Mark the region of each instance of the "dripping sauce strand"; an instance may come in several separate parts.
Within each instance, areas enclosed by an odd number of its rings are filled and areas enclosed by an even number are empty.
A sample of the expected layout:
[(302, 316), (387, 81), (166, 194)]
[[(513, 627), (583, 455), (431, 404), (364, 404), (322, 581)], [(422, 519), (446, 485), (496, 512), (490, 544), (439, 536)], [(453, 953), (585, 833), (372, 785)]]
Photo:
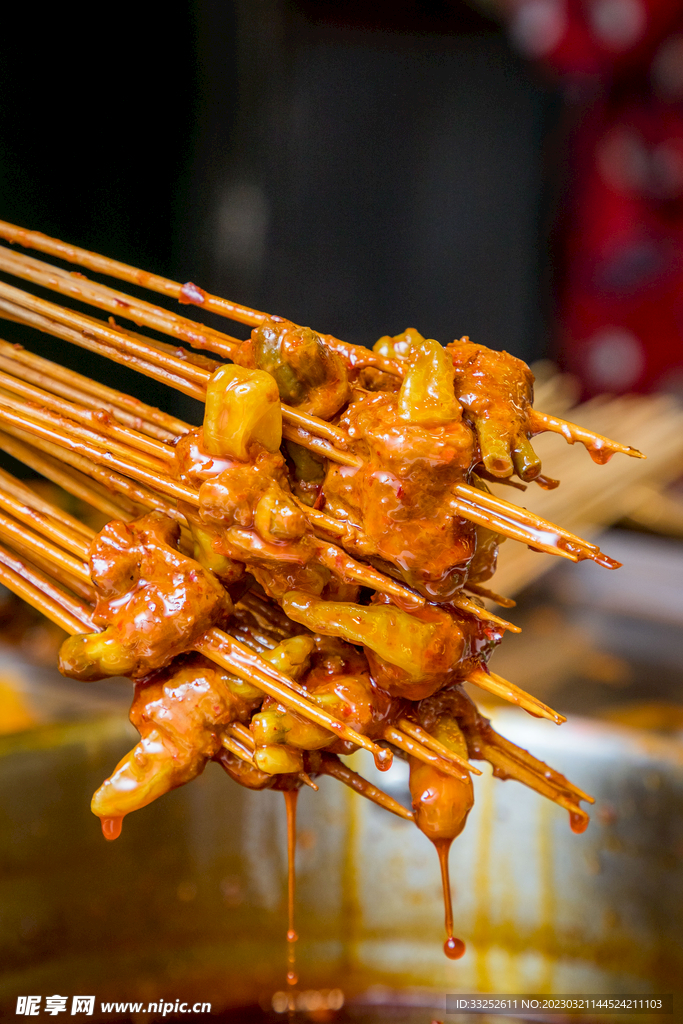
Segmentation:
[(121, 834), (123, 817), (103, 817), (101, 821), (102, 832), (106, 840), (112, 841), (118, 838)]
[(296, 813), (298, 794), (298, 790), (284, 790), (287, 821), (288, 889), (288, 919), (287, 942), (287, 985), (292, 986), (297, 985), (298, 979), (296, 971), (296, 950), (295, 946), (298, 936), (294, 928), (294, 917), (296, 878), (295, 869), (296, 837)]
[(460, 959), (464, 954), (466, 950), (464, 942), (453, 935), (453, 920), (452, 897), (450, 885), (448, 858), (452, 841), (451, 839), (437, 839), (433, 841), (438, 854), (441, 872), (444, 899), (445, 923), (447, 938), (444, 944), (444, 952), (447, 957), (452, 960)]

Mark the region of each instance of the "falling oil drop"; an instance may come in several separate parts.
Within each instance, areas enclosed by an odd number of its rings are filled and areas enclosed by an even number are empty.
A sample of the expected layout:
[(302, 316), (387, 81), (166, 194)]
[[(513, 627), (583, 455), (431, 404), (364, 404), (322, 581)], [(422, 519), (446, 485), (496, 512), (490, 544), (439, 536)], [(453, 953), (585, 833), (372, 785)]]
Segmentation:
[(451, 935), (448, 938), (444, 944), (444, 952), (447, 957), (452, 960), (460, 959), (464, 954), (466, 950), (465, 944), (459, 939)]
[(433, 841), (439, 857), (442, 881), (445, 915), (445, 924), (447, 939), (444, 945), (444, 953), (449, 959), (454, 960), (461, 958), (467, 949), (463, 941), (453, 936), (453, 921), (452, 898), (450, 883), (448, 858), (452, 840), (447, 838)]
[(570, 812), (570, 826), (572, 831), (577, 834), (581, 834), (587, 829), (590, 819), (584, 812)]
[(294, 926), (295, 892), (296, 884), (295, 865), (296, 843), (296, 813), (298, 794), (298, 790), (285, 790), (283, 793), (285, 800), (287, 819), (288, 890), (287, 963), (288, 967), (286, 979), (289, 986), (295, 986), (298, 982), (298, 976), (296, 972), (296, 949), (295, 944), (298, 939)]
[(101, 820), (101, 826), (103, 835), (108, 841), (112, 841), (116, 839), (121, 835), (123, 817), (103, 817)]

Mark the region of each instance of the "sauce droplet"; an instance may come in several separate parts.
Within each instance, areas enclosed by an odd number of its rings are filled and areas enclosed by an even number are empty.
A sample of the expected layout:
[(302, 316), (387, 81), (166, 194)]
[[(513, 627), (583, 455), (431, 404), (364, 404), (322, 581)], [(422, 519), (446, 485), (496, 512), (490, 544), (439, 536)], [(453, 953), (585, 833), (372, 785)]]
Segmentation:
[(450, 884), (448, 860), (452, 839), (433, 840), (438, 854), (441, 871), (444, 900), (445, 918), (445, 924), (447, 939), (444, 945), (444, 953), (449, 959), (454, 960), (461, 958), (466, 950), (465, 942), (453, 936), (453, 922), (452, 899)]
[(379, 748), (374, 754), (375, 765), (379, 771), (386, 771), (391, 768), (393, 761), (393, 755), (392, 751), (386, 748)]
[(112, 841), (118, 838), (121, 834), (123, 817), (105, 817), (101, 819), (101, 826), (103, 835), (108, 841)]
[(206, 300), (206, 296), (203, 290), (197, 286), (192, 282), (186, 282), (181, 288), (178, 297), (179, 304), (188, 304), (203, 305)]
[(295, 865), (296, 843), (296, 814), (298, 790), (284, 790), (283, 793), (285, 801), (287, 817), (288, 890), (288, 902), (287, 959), (288, 967), (286, 979), (289, 986), (295, 986), (299, 980), (295, 969), (296, 965), (296, 953), (295, 944), (299, 939), (294, 927), (295, 891), (296, 884)]
[(449, 936), (444, 945), (444, 952), (447, 957), (452, 960), (460, 959), (464, 954), (466, 950), (465, 942), (453, 936)]
[(570, 812), (570, 826), (572, 831), (577, 834), (581, 834), (587, 829), (590, 819), (588, 815), (585, 812), (582, 811), (578, 812)]

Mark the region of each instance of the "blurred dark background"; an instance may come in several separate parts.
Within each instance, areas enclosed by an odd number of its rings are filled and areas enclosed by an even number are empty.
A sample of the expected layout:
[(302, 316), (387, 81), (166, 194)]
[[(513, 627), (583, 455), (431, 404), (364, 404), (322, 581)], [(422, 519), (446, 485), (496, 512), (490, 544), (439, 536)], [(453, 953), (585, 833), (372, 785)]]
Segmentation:
[[(446, 343), (463, 334), (531, 361), (549, 355), (580, 378), (583, 398), (606, 391), (683, 390), (683, 6), (679, 0), (411, 0), (369, 4), (355, 0), (192, 0), (162, 13), (150, 4), (93, 11), (85, 6), (32, 12), (15, 6), (5, 18), (0, 48), (0, 216), (182, 281), (190, 279), (219, 294), (366, 345), (411, 326)], [(141, 386), (136, 376), (42, 338), (42, 350), (131, 391)], [(147, 400), (168, 405), (165, 389), (141, 382)], [(4, 336), (24, 340), (21, 330), (3, 324)]]
[[(162, 19), (150, 5), (107, 21), (84, 38), (55, 12), (42, 15), (29, 49), (17, 44), (29, 26), (15, 11), (17, 33), (5, 35), (0, 72), (0, 216), (179, 280), (192, 279), (211, 290), (362, 344), (413, 325), (446, 343), (462, 333), (530, 360), (545, 353), (544, 280), (548, 192), (542, 167), (560, 104), (556, 87), (542, 83), (512, 49), (499, 23), (463, 2), (343, 3), (284, 0), (199, 0), (173, 7), (173, 16)], [(136, 380), (118, 367), (101, 367), (111, 383)], [(70, 353), (78, 367), (99, 365), (84, 353)], [(158, 403), (166, 397), (145, 382), (147, 398)], [(43, 337), (41, 344), (61, 355), (62, 346)]]

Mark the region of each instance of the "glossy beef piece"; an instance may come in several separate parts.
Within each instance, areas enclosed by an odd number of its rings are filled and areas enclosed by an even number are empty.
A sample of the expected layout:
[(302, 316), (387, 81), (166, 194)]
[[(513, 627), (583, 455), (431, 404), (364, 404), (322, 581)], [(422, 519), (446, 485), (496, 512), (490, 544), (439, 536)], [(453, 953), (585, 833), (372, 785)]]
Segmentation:
[(349, 388), (346, 366), (341, 358), (311, 329), (297, 326), (279, 317), (272, 317), (253, 330), (250, 341), (242, 345), (235, 361), (243, 366), (267, 371), (275, 379), (282, 402), (323, 419), (331, 419), (349, 399)]
[(261, 586), (267, 595), (279, 601), (287, 591), (300, 589), (313, 594), (344, 598), (355, 597), (359, 589), (346, 584), (318, 561), (319, 546), (309, 527), (304, 514), (293, 499), (283, 455), (266, 451), (256, 444), (251, 446), (249, 460), (215, 459), (204, 451), (201, 432), (195, 432), (193, 437), (184, 438), (178, 446), (177, 471), (181, 479), (199, 487), (199, 515), (203, 524), (191, 526), (199, 560), (226, 581), (238, 578), (240, 571), (248, 571)]
[(251, 446), (249, 461), (225, 458), (216, 459), (204, 450), (201, 430), (185, 437), (178, 445), (176, 471), (179, 478), (199, 488), (199, 513), (203, 526), (193, 525), (192, 529), (201, 559), (223, 578), (223, 563), (228, 573), (238, 573), (242, 567), (254, 576), (269, 596), (278, 598), (289, 589), (301, 587), (320, 594), (330, 578), (330, 571), (312, 564), (317, 551), (304, 516), (293, 500), (284, 459), (280, 452), (270, 452), (256, 444)]
[(140, 742), (123, 759), (93, 797), (92, 811), (102, 818), (119, 818), (148, 804), (170, 790), (186, 783), (202, 772), (208, 760), (221, 754), (221, 731), (233, 721), (248, 722), (251, 712), (261, 702), (262, 694), (253, 687), (251, 695), (245, 692), (243, 684), (218, 666), (198, 655), (179, 658), (173, 667), (137, 684), (129, 718), (140, 734)]
[(63, 644), (60, 653), (60, 672), (75, 678), (92, 680), (119, 675), (139, 677), (170, 663), (175, 656), (191, 648), (196, 640), (211, 627), (223, 621), (233, 608), (230, 597), (215, 576), (193, 560), (178, 551), (179, 525), (158, 512), (153, 512), (131, 523), (111, 521), (93, 541), (90, 559), (91, 575), (98, 594), (94, 618), (105, 629), (100, 633), (70, 637)]
[(351, 450), (365, 457), (365, 465), (358, 469), (330, 463), (323, 487), (327, 511), (361, 526), (368, 541), (357, 549), (358, 554), (369, 559), (381, 569), (387, 568), (431, 600), (445, 600), (461, 587), (466, 569), (475, 551), (475, 530), (471, 523), (453, 516), (449, 504), (453, 484), (465, 480), (475, 454), (474, 437), (469, 427), (459, 419), (444, 425), (425, 426), (403, 420), (399, 407), (399, 396), (386, 393), (357, 393), (339, 422), (352, 438)]
[(207, 451), (203, 441), (203, 429), (198, 429), (187, 434), (177, 443), (174, 476), (200, 491), (200, 514), (203, 521), (225, 527), (235, 525), (246, 527), (253, 527), (257, 504), (273, 484), (286, 492), (290, 489), (284, 458), (280, 452), (271, 452), (256, 443), (252, 445), (247, 461), (225, 456), (214, 456)]
[(455, 393), (475, 426), (482, 460), (487, 471), (495, 477), (508, 477), (515, 471), (523, 480), (532, 480), (540, 473), (541, 464), (528, 439), (530, 434), (528, 414), (533, 402), (533, 375), (525, 363), (506, 352), (497, 351), (470, 342), (469, 338), (463, 338), (448, 345), (446, 350), (452, 359), (455, 370)]
[[(302, 680), (302, 684), (314, 702), (325, 707), (338, 718), (346, 722), (362, 734), (374, 738), (380, 738), (387, 726), (400, 715), (404, 702), (391, 696), (379, 687), (371, 676), (369, 663), (365, 653), (354, 646), (335, 637), (316, 635), (315, 639), (316, 647), (310, 670)], [(335, 743), (326, 748), (337, 751)]]

